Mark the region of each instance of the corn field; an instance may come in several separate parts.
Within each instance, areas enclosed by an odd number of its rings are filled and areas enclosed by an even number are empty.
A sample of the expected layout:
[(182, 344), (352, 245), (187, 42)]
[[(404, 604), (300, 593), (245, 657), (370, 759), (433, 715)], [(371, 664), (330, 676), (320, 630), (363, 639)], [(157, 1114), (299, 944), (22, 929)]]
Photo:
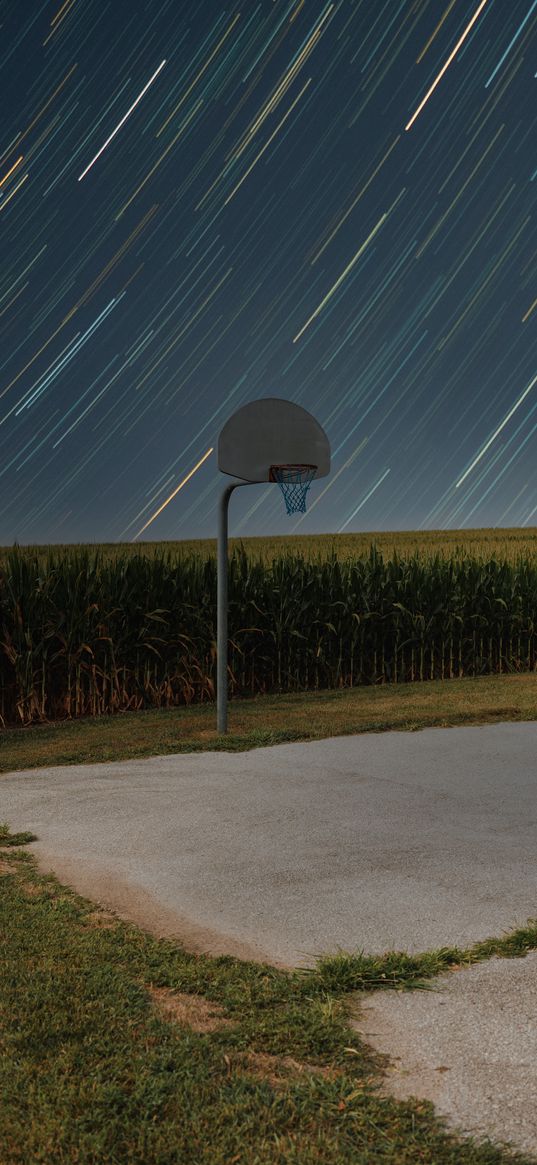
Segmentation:
[[(533, 553), (515, 560), (441, 555), (400, 557), (396, 550), (387, 561), (373, 544), (368, 555), (340, 559), (335, 551), (315, 560), (289, 552), (266, 562), (235, 546), (229, 560), (229, 695), (242, 697), (274, 692), (289, 692), (536, 670), (537, 559)], [(216, 557), (166, 552), (103, 555), (101, 548), (49, 548), (39, 554), (16, 546), (3, 552), (0, 564), (0, 713), (3, 726), (214, 701), (216, 680)]]
[[(518, 557), (526, 558), (537, 554), (537, 528), (484, 528), (461, 530), (396, 531), (392, 532), (261, 536), (257, 537), (229, 538), (229, 549), (244, 549), (249, 558), (269, 563), (275, 558), (290, 551), (308, 560), (325, 559), (335, 553), (339, 559), (368, 556), (372, 543), (385, 558), (392, 557), (394, 553), (407, 557), (416, 554), (426, 557), (470, 557), (485, 561), (495, 556), (512, 562)], [(96, 545), (105, 559), (142, 554), (146, 557), (159, 556), (163, 551), (177, 557), (188, 557), (192, 554), (205, 558), (216, 555), (216, 538), (170, 542), (108, 543)], [(25, 551), (46, 560), (51, 550), (50, 545), (24, 547)], [(77, 547), (60, 545), (53, 547), (57, 553), (71, 553), (73, 549), (87, 549), (86, 544)], [(10, 549), (0, 546), (0, 564)]]

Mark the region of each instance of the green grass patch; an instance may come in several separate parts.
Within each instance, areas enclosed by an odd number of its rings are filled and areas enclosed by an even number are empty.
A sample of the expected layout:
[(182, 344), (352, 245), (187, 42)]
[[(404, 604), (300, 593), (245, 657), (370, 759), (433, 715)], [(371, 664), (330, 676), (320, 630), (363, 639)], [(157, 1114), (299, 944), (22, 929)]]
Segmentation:
[[(452, 948), (410, 957), (399, 951), (378, 956), (344, 955), (320, 960), (313, 970), (289, 972), (224, 956), (216, 958), (188, 953), (175, 941), (158, 939), (110, 914), (105, 914), (50, 875), (39, 875), (32, 853), (20, 847), (36, 839), (31, 833), (11, 835), (7, 823), (0, 824), (0, 931), (2, 942), (2, 973), (0, 977), (0, 1140), (2, 1165), (202, 1165), (417, 1165), (535, 1165), (535, 1159), (488, 1140), (461, 1139), (449, 1132), (429, 1101), (403, 1101), (377, 1096), (385, 1057), (373, 1051), (350, 1026), (352, 992), (385, 986), (387, 990), (416, 987), (450, 965), (497, 953), (519, 955), (537, 946), (537, 926), (498, 940), (490, 939), (465, 952)], [(221, 1017), (203, 1031), (196, 1024), (196, 1007), (203, 1005)]]

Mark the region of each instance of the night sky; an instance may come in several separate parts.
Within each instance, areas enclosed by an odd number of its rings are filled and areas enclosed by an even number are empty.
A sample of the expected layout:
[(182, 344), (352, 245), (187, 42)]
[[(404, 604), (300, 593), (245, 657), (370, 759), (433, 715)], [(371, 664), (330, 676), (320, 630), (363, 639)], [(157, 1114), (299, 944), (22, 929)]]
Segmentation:
[(217, 436), (228, 417), (246, 402), (265, 396), (285, 397), (314, 413), (332, 442), (332, 473), (310, 486), (307, 515), (288, 517), (277, 485), (253, 485), (232, 494), (229, 535), (537, 526), (536, 0), (266, 0), (221, 4), (213, 0), (69, 0), (58, 2), (0, 0), (1, 109), (0, 154), (0, 544), (137, 541), (216, 537), (218, 494), (229, 480), (217, 470)]

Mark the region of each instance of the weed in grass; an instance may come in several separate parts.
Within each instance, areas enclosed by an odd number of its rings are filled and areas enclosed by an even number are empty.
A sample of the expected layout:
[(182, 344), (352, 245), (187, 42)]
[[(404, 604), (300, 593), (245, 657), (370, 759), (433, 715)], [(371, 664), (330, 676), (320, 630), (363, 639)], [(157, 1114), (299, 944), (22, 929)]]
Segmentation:
[(410, 956), (403, 952), (388, 951), (381, 956), (364, 955), (363, 951), (356, 953), (341, 952), (336, 955), (320, 958), (312, 971), (305, 969), (304, 974), (311, 974), (324, 984), (325, 988), (337, 994), (383, 988), (403, 990), (413, 989), (436, 990), (423, 980), (432, 977), (447, 969), (458, 969), (497, 955), (503, 957), (523, 957), (528, 951), (537, 949), (537, 919), (529, 917), (527, 926), (519, 928), (503, 939), (493, 938), (479, 941), (467, 950), (451, 947), (440, 948), (421, 954)]
[(0, 847), (13, 846), (20, 846), (38, 839), (36, 836), (29, 832), (23, 832), (16, 834), (11, 834), (8, 823), (0, 823)]

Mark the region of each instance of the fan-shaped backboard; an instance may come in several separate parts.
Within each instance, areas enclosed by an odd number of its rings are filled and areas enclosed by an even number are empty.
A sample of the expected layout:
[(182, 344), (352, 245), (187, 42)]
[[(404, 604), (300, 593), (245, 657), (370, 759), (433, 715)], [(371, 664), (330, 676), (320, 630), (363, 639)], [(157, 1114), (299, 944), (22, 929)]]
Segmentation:
[(330, 446), (327, 436), (318, 421), (304, 408), (282, 398), (268, 397), (250, 402), (238, 409), (228, 420), (220, 432), (218, 443), (218, 467), (224, 473), (253, 482), (270, 481), (270, 466), (276, 464), (309, 464), (317, 466), (315, 477), (326, 476), (330, 471)]

